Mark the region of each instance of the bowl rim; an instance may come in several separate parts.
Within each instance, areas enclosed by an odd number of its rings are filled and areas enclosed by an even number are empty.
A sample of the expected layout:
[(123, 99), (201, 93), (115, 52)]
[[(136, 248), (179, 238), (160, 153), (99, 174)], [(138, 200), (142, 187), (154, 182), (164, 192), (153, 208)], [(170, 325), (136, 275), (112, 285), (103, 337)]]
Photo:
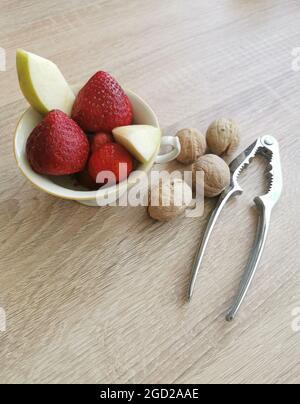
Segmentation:
[[(69, 200), (86, 201), (91, 200), (95, 200), (99, 194), (100, 189), (91, 191), (84, 191), (68, 190), (74, 193), (74, 196), (68, 196), (52, 191), (50, 191), (48, 187), (44, 187), (38, 184), (31, 178), (27, 174), (20, 163), (19, 159), (17, 155), (17, 138), (20, 126), (26, 113), (34, 109), (29, 106), (21, 115), (18, 121), (14, 131), (13, 140), (13, 152), (15, 160), (19, 169), (25, 178), (33, 185), (38, 189), (48, 194), (62, 199)], [(156, 114), (150, 105), (141, 97), (130, 89), (123, 87), (126, 94), (135, 97), (139, 102), (143, 104), (150, 113), (154, 119), (156, 124), (156, 127), (160, 128), (159, 122)], [(128, 182), (132, 174), (136, 173), (138, 170), (134, 170), (131, 174), (128, 179), (118, 184), (111, 186), (113, 187), (104, 188), (103, 191), (108, 192), (118, 192), (122, 185), (128, 188)], [(153, 159), (144, 165), (141, 171), (145, 172), (149, 172), (154, 163)], [(60, 185), (59, 186), (62, 190), (67, 189)], [(89, 194), (84, 196), (83, 197), (82, 193)], [(159, 148), (155, 154), (155, 157), (158, 152)], [(40, 174), (36, 174), (42, 177), (44, 177)]]

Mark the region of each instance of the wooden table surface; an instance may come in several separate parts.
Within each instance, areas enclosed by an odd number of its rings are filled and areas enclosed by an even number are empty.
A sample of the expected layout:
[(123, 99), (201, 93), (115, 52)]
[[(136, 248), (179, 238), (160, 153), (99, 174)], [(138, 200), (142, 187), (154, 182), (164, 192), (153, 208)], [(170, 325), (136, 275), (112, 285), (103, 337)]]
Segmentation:
[[(226, 1), (160, 0), (98, 1), (0, 0), (0, 46), (6, 50), (6, 71), (0, 71), (0, 306), (7, 317), (6, 332), (0, 332), (0, 381), (4, 383), (176, 383), (300, 383), (300, 334), (296, 314), (300, 306), (299, 241), (300, 64), (295, 56), (300, 45), (300, 2), (295, 0), (230, 0)], [(280, 142), (284, 179), (284, 193), (274, 213), (268, 239), (259, 270), (238, 318), (234, 323), (225, 323), (224, 315), (237, 289), (254, 237), (256, 217), (252, 199), (263, 190), (262, 162), (254, 163), (243, 175), (244, 196), (232, 201), (223, 213), (211, 240), (193, 300), (187, 305), (185, 298), (193, 257), (215, 200), (206, 201), (204, 215), (199, 218), (183, 218), (167, 224), (153, 222), (142, 208), (91, 208), (46, 195), (30, 185), (16, 167), (12, 151), (13, 130), (19, 117), (27, 105), (19, 90), (15, 68), (15, 52), (18, 46), (56, 61), (72, 85), (81, 85), (97, 70), (108, 70), (122, 83), (144, 97), (155, 109), (166, 134), (173, 134), (180, 128), (191, 126), (205, 131), (211, 120), (221, 116), (232, 116), (240, 125), (242, 133), (241, 150), (261, 135), (272, 133)]]

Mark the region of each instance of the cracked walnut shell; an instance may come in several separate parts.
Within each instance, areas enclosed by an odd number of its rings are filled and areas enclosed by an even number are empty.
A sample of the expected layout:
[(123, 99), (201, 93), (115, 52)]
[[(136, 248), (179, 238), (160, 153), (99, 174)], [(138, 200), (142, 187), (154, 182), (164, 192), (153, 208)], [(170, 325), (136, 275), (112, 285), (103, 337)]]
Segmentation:
[(208, 146), (211, 152), (217, 155), (229, 154), (235, 150), (238, 146), (240, 140), (240, 136), (239, 129), (236, 123), (231, 119), (221, 118), (214, 121), (209, 127), (207, 131), (206, 138)]
[[(230, 171), (228, 166), (224, 160), (217, 156), (213, 154), (208, 154), (201, 157), (193, 166), (193, 186), (195, 189), (198, 185), (204, 187), (204, 196), (209, 197), (214, 197), (219, 195), (230, 183)], [(202, 175), (195, 175), (199, 172), (204, 174)]]
[(181, 145), (181, 151), (178, 157), (177, 156), (177, 160), (183, 164), (190, 164), (195, 162), (200, 157), (205, 154), (206, 148), (207, 147), (206, 142), (205, 136), (196, 129), (191, 128), (189, 129), (183, 129), (178, 132), (176, 136), (178, 137)]

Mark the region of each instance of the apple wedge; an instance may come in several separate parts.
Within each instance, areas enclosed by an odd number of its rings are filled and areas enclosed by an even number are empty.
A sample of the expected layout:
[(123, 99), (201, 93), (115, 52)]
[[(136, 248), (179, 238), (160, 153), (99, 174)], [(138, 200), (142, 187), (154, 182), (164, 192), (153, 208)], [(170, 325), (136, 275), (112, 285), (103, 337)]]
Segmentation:
[(132, 125), (130, 126), (126, 126), (120, 127), (113, 129), (113, 134), (115, 141), (125, 147), (139, 162), (144, 163), (149, 162), (156, 152), (160, 144), (161, 138), (161, 132), (159, 128), (153, 126), (147, 125)]
[(73, 92), (60, 71), (56, 65), (51, 61), (26, 51), (20, 49), (17, 50), (16, 59), (17, 69), (20, 86), (24, 96), (32, 107), (43, 115), (54, 109), (58, 109), (70, 116), (75, 97)]

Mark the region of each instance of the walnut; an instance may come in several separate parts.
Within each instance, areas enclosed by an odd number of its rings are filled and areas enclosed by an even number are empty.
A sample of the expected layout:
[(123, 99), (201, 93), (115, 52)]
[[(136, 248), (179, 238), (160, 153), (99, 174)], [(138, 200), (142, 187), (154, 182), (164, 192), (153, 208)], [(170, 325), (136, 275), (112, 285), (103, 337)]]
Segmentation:
[(174, 219), (184, 213), (184, 212), (192, 199), (192, 191), (189, 185), (181, 179), (177, 178), (172, 180), (160, 181), (159, 185), (153, 186), (149, 195), (149, 203), (148, 212), (149, 216), (156, 220), (161, 221), (168, 221)]
[(214, 121), (209, 127), (207, 131), (206, 138), (208, 146), (211, 152), (217, 155), (229, 154), (235, 150), (238, 146), (240, 140), (240, 136), (239, 129), (237, 125), (232, 119), (221, 118)]
[[(201, 157), (193, 166), (193, 187), (195, 188), (197, 185), (204, 186), (204, 195), (207, 197), (214, 197), (220, 194), (230, 183), (230, 171), (228, 166), (223, 159), (213, 154), (208, 154)], [(198, 172), (203, 172), (205, 176), (201, 176), (197, 178), (196, 173)], [(202, 183), (198, 183), (199, 180)]]
[(204, 135), (195, 129), (191, 128), (189, 129), (184, 129), (180, 130), (177, 134), (181, 145), (181, 151), (177, 159), (180, 162), (184, 164), (190, 164), (195, 162), (200, 157), (205, 153), (206, 149), (206, 140)]

